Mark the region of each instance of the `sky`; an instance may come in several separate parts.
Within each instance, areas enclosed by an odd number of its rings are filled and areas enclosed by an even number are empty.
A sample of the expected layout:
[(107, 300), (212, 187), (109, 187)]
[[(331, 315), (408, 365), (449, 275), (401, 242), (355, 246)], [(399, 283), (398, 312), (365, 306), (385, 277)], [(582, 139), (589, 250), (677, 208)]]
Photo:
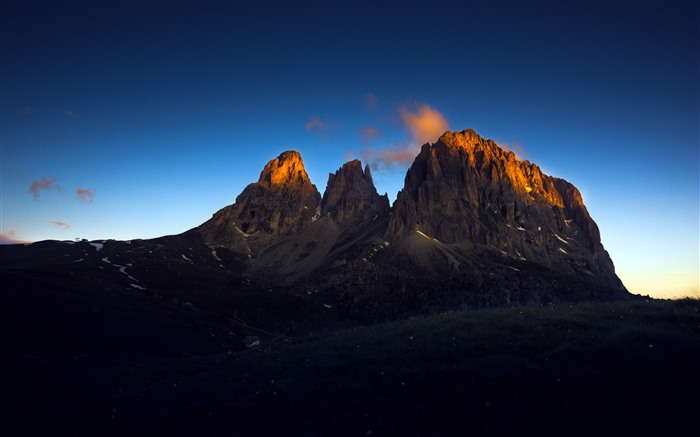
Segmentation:
[(391, 3), (358, 1), (57, 1), (5, 0), (0, 7), (0, 232), (3, 243), (46, 240), (148, 238), (181, 233), (206, 221), (218, 210), (232, 203), (246, 185), (257, 180), (264, 165), (287, 149), (300, 151), (311, 180), (323, 193), (329, 174), (354, 157), (370, 164), (378, 191), (394, 200), (420, 144), (435, 140), (446, 130), (472, 129), (541, 167), (546, 174), (566, 179), (579, 188), (624, 284), (631, 292), (658, 297), (699, 296), (699, 191), (700, 9), (698, 1), (448, 1)]

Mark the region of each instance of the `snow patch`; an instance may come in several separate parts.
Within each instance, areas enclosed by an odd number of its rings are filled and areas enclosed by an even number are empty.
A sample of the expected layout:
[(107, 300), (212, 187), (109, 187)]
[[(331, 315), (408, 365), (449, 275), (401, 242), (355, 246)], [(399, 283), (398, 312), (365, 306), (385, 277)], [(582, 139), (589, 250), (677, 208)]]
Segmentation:
[(84, 259), (80, 259), (73, 261), (73, 263), (76, 263), (84, 261)]
[(383, 242), (385, 247), (387, 247), (391, 244), (389, 243), (391, 242), (385, 241)]
[(332, 305), (327, 304), (323, 304), (324, 307), (328, 309), (331, 309), (332, 307)]
[(418, 233), (427, 239), (430, 240), (430, 237), (429, 237), (424, 233), (419, 230), (416, 230), (417, 234)]
[(88, 243), (92, 246), (95, 247), (96, 251), (101, 251), (103, 249), (104, 245), (103, 243), (97, 243), (91, 242), (93, 243)]
[(572, 220), (570, 219), (565, 219), (564, 221), (566, 226), (569, 227), (569, 225)]
[(526, 231), (526, 229), (520, 226), (519, 227), (518, 225), (517, 230), (523, 231)]
[(561, 252), (565, 254), (567, 254), (567, 253), (564, 249), (560, 247), (558, 250)]
[(217, 260), (221, 262), (222, 261), (218, 256), (215, 249), (212, 249), (211, 252), (212, 256)]
[(562, 242), (563, 242), (568, 245), (569, 244), (567, 240), (564, 239), (555, 233), (554, 235), (553, 233), (554, 236)]
[(112, 264), (111, 261), (109, 261), (108, 257), (104, 257), (103, 259), (102, 257), (102, 261), (106, 263)]
[(246, 233), (236, 226), (234, 226), (235, 230), (239, 232), (241, 234), (246, 238), (250, 237), (252, 235)]
[(182, 259), (184, 259), (186, 261), (191, 263), (192, 261), (192, 260), (188, 258), (188, 257), (183, 254), (181, 254)]
[(131, 283), (130, 286), (136, 289), (140, 290), (144, 290), (147, 288), (133, 283)]

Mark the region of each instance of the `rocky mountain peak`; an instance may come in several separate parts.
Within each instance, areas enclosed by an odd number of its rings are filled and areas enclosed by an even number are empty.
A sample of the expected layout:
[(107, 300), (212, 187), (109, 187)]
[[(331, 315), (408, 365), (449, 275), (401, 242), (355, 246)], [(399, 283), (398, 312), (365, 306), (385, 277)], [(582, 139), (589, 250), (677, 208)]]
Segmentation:
[(235, 203), (220, 210), (208, 221), (199, 227), (206, 242), (211, 245), (238, 248), (242, 246), (257, 248), (262, 246), (278, 236), (292, 233), (300, 230), (312, 223), (317, 213), (321, 196), (309, 179), (298, 151), (286, 151), (267, 163), (260, 175), (259, 181), (248, 185), (236, 199)]
[(365, 167), (364, 172), (360, 160), (354, 160), (346, 163), (334, 173), (330, 173), (325, 193), (321, 202), (321, 214), (330, 216), (339, 223), (354, 221), (365, 221), (370, 220), (378, 214), (389, 209), (388, 195), (380, 196), (377, 192), (373, 182), (369, 167)]
[(398, 194), (385, 236), (387, 240), (397, 239), (417, 231), (440, 242), (476, 245), (496, 250), (508, 257), (535, 262), (558, 271), (589, 278), (593, 277), (603, 284), (619, 288), (621, 283), (615, 274), (612, 262), (601, 244), (598, 228), (586, 210), (579, 191), (569, 182), (543, 174), (537, 165), (516, 159), (515, 154), (499, 147), (494, 141), (484, 139), (471, 129), (460, 132), (447, 132), (434, 144), (425, 144), (406, 175), (404, 187)]
[(259, 183), (265, 183), (269, 185), (302, 184), (308, 182), (309, 179), (304, 167), (303, 161), (299, 152), (294, 150), (284, 152), (274, 159), (268, 162), (260, 174)]

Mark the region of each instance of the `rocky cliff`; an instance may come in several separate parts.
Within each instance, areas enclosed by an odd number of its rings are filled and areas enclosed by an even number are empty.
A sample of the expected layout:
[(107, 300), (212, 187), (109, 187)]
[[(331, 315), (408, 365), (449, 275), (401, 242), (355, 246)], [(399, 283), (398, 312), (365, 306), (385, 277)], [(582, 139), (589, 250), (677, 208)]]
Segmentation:
[(317, 215), (321, 196), (309, 179), (298, 151), (285, 151), (276, 158), (268, 162), (262, 171), (258, 181), (248, 185), (236, 199), (235, 203), (220, 210), (208, 221), (200, 226), (199, 230), (208, 245), (236, 248), (244, 247), (243, 240), (254, 249), (269, 243), (277, 237), (297, 232), (310, 224)]
[(321, 202), (321, 215), (330, 217), (339, 224), (354, 222), (366, 222), (370, 221), (379, 214), (389, 209), (388, 195), (380, 196), (377, 192), (368, 166), (363, 170), (360, 160), (354, 160), (344, 164), (335, 174), (330, 172), (326, 189)]
[(416, 233), (440, 243), (470, 245), (494, 249), (508, 257), (541, 265), (561, 273), (578, 277), (615, 288), (624, 288), (615, 274), (611, 259), (601, 244), (599, 230), (587, 211), (579, 191), (569, 182), (543, 174), (539, 167), (527, 161), (518, 160), (513, 153), (504, 150), (491, 140), (485, 140), (471, 129), (460, 132), (446, 132), (436, 143), (424, 145), (407, 174), (404, 187), (398, 194), (384, 238), (391, 242)]

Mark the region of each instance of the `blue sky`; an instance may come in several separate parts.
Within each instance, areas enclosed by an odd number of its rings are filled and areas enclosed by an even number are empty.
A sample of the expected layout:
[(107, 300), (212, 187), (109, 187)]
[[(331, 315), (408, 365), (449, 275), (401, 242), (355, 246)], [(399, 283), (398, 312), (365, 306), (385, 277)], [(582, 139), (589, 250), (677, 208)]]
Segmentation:
[(569, 180), (579, 188), (622, 280), (632, 292), (662, 297), (698, 293), (699, 199), (699, 7), (696, 1), (433, 2), (394, 4), (354, 1), (169, 2), (9, 1), (2, 3), (0, 135), (1, 230), (4, 240), (143, 238), (180, 233), (207, 220), (217, 210), (231, 203), (247, 184), (256, 180), (265, 163), (287, 149), (300, 150), (311, 179), (323, 193), (328, 175), (352, 157), (371, 161), (378, 190), (394, 199), (418, 146), (444, 127), (454, 130), (472, 128), (540, 166), (545, 173)]

